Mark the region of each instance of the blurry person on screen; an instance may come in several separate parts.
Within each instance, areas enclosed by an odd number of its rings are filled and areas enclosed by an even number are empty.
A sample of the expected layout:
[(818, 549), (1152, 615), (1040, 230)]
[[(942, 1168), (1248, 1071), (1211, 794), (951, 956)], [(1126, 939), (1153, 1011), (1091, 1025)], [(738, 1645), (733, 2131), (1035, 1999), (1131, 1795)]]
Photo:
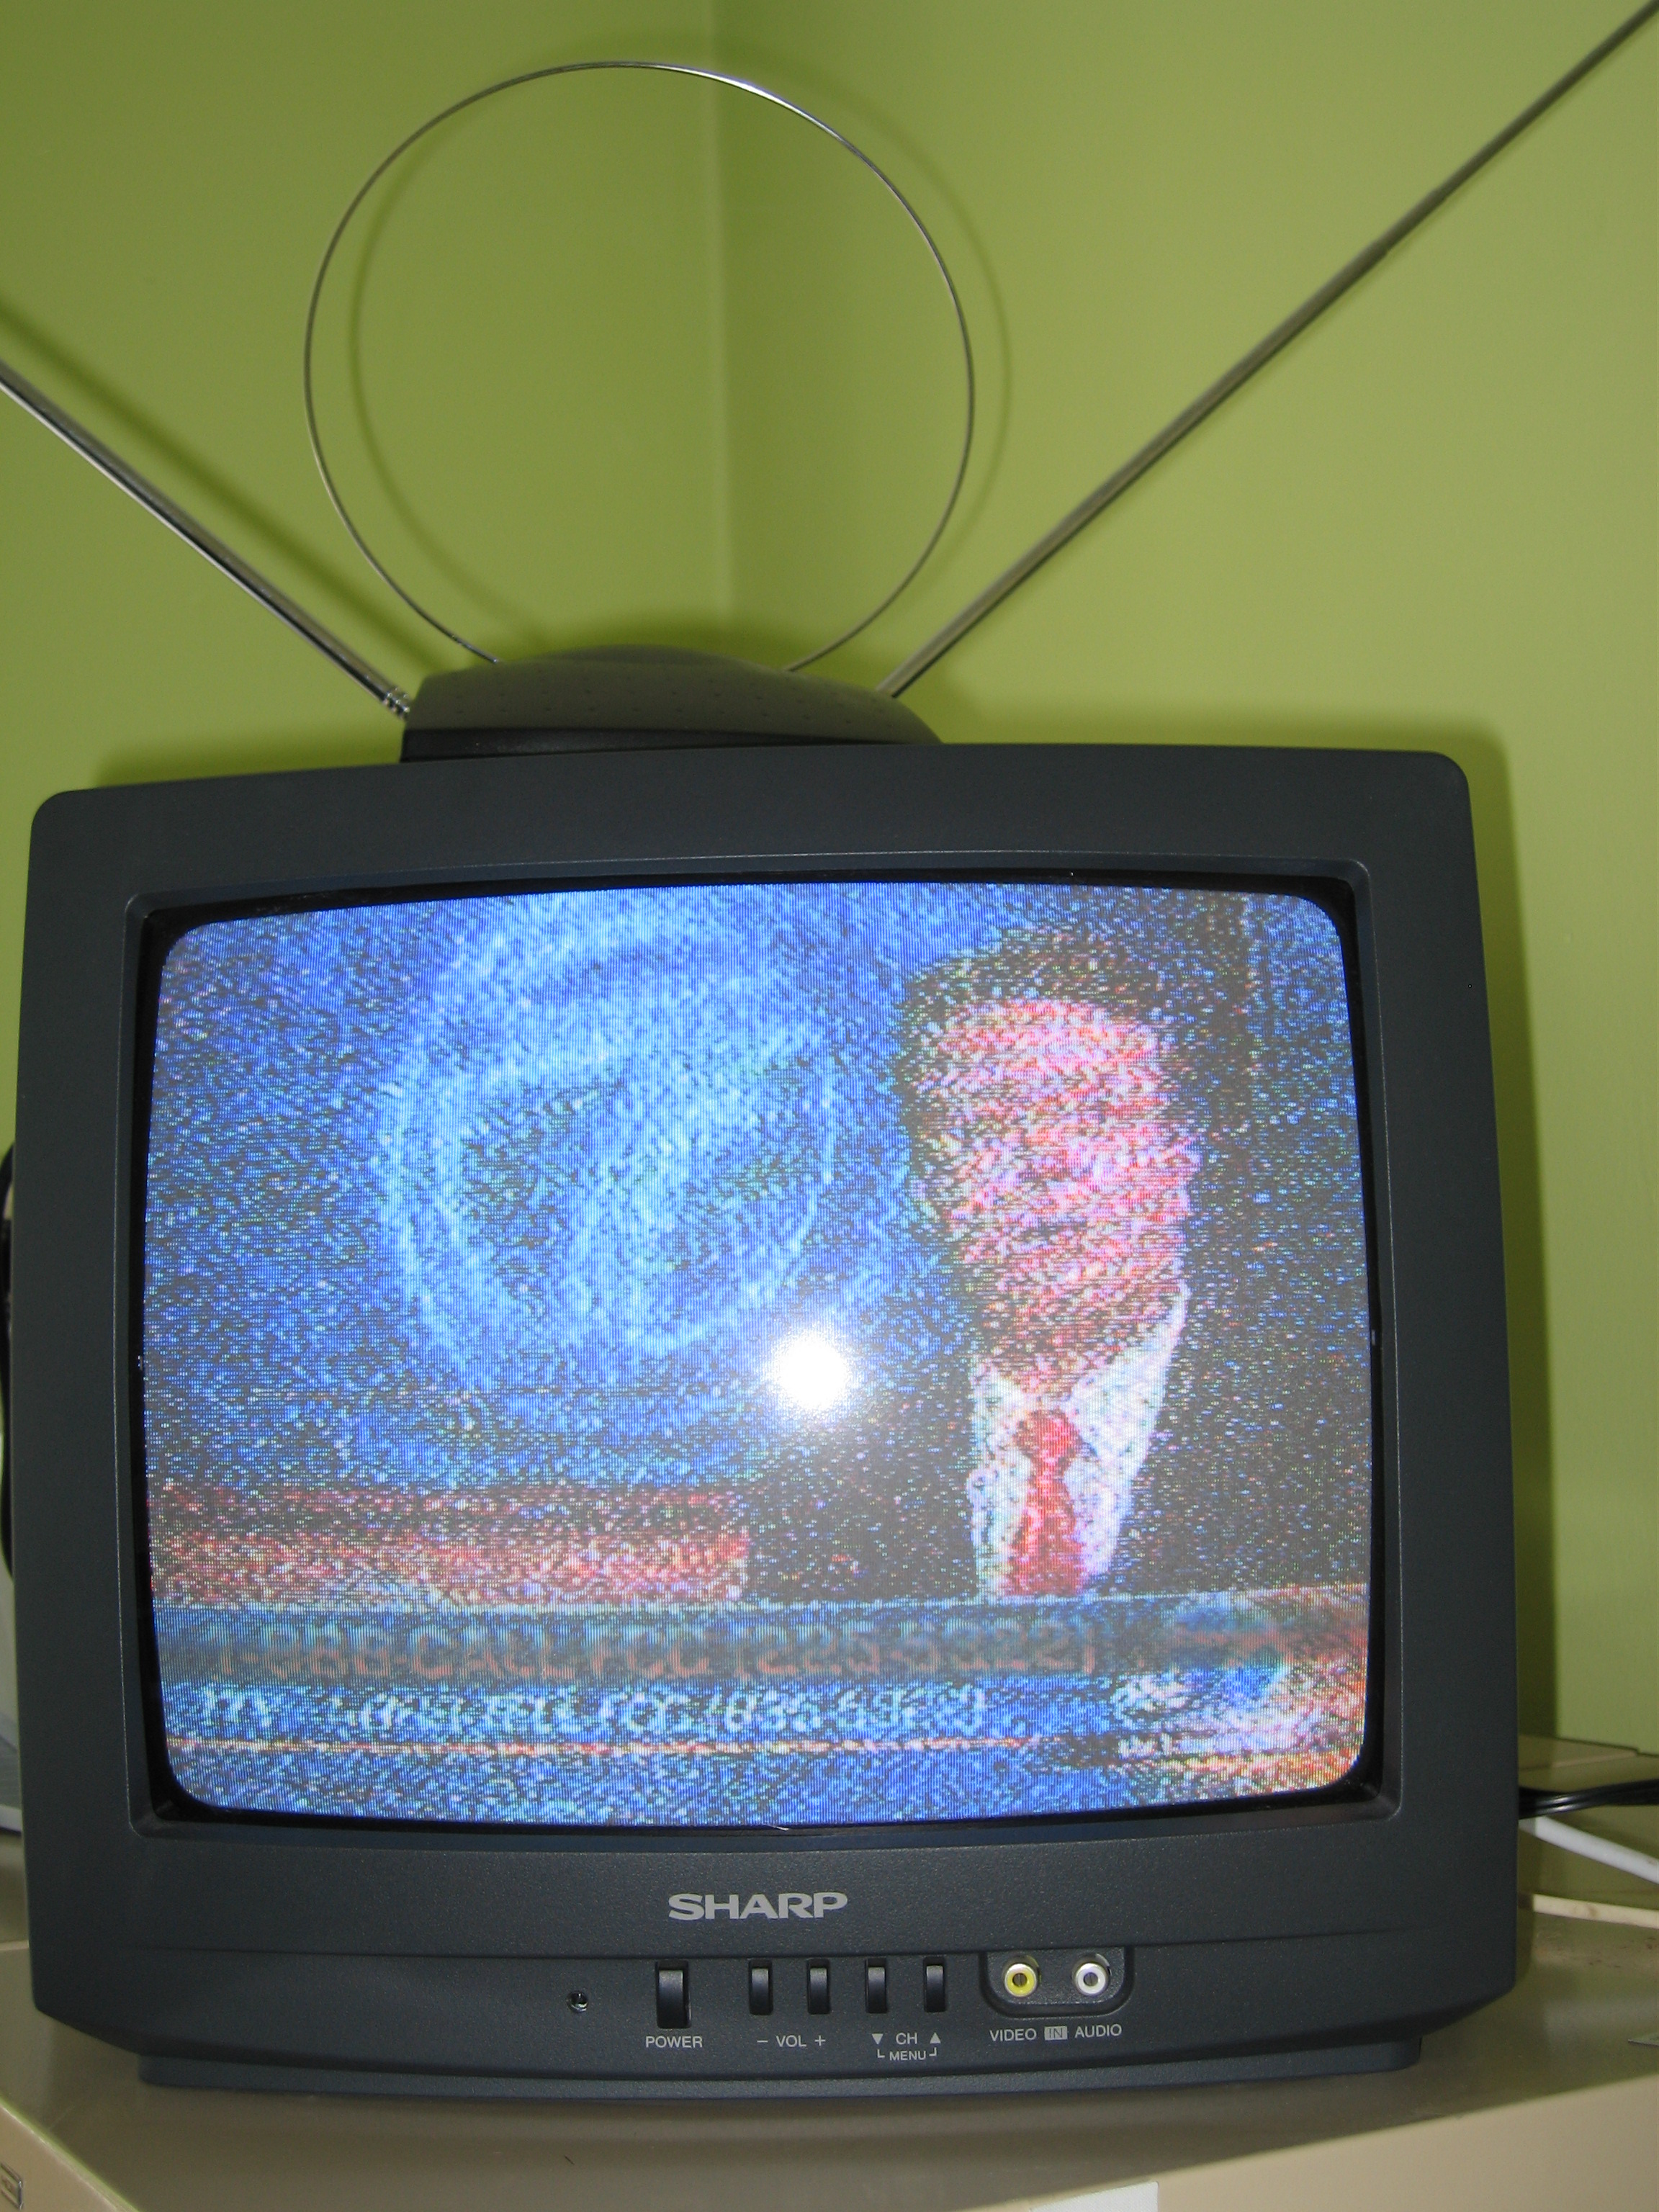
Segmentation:
[(1362, 1575), (1369, 1438), (1364, 1341), (1321, 1327), (1317, 1258), (1251, 1188), (1259, 995), (1235, 902), (1218, 897), (1204, 922), (1147, 921), (1092, 937), (1013, 931), (991, 948), (925, 968), (907, 988), (890, 1079), (908, 1138), (912, 1222), (921, 1281), (944, 1280), (936, 1357), (781, 1468), (757, 1494), (750, 1588), (754, 1595), (1014, 1599), (1264, 1588)]
[(1079, 961), (1073, 972), (1043, 977), (1040, 996), (996, 996), (994, 975), (978, 980), (973, 963), (937, 980), (911, 1012), (912, 1038), (903, 1070), (920, 1195), (958, 1271), (978, 1340), (971, 1366), (974, 1463), (965, 1486), (978, 1590), (991, 1596), (1074, 1596), (1109, 1573), (1158, 1420), (1190, 1304), (1182, 1266), (1197, 1146), (1178, 1115), (1158, 1029), (1135, 989)]

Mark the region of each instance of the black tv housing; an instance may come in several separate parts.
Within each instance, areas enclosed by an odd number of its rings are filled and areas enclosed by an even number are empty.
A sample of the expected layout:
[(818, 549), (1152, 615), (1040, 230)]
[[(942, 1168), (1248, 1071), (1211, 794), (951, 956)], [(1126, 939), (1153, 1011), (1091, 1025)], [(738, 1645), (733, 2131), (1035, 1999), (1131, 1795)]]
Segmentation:
[[(785, 694), (738, 675), (702, 685), (665, 655), (532, 672), (483, 706), (437, 687), (412, 715), (404, 764), (88, 791), (48, 800), (34, 822), (28, 891), (17, 1123), (14, 1372), (19, 1675), (33, 1995), (45, 2012), (141, 2054), (147, 2079), (185, 2084), (487, 2095), (744, 2096), (1094, 2087), (1353, 2070), (1409, 2063), (1422, 2035), (1507, 1990), (1514, 1973), (1515, 1714), (1510, 1475), (1501, 1228), (1479, 905), (1466, 786), (1446, 759), (1396, 752), (1116, 746), (941, 747), (896, 704), (839, 708), (827, 684)], [(147, 1679), (143, 1482), (136, 1424), (135, 1145), (144, 1087), (142, 986), (146, 931), (216, 909), (541, 884), (1056, 873), (1111, 879), (1314, 889), (1346, 922), (1355, 1009), (1376, 1338), (1371, 1703), (1364, 1761), (1349, 1785), (1316, 1798), (1098, 1816), (775, 1832), (537, 1830), (193, 1816), (168, 1800)], [(1097, 1952), (1106, 1984), (1094, 2002), (1012, 2002), (991, 1974), (1010, 1951), (1060, 1958)], [(766, 1929), (773, 2011), (751, 2011), (754, 1936), (684, 1902), (738, 1890), (825, 1901)]]

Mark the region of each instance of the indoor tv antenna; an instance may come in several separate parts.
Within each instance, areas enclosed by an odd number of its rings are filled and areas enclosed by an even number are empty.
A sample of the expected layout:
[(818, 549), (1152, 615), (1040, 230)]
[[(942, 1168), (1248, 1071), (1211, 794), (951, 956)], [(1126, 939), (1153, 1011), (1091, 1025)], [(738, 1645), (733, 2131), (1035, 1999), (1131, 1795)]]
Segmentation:
[[(421, 617), (486, 665), (428, 677), (415, 700), (17, 372), (0, 361), (0, 388), (405, 722), (404, 758), (584, 748), (611, 743), (799, 740), (926, 742), (929, 734), (897, 697), (1356, 286), (1535, 122), (1659, 14), (1659, 0), (1648, 1), (1282, 319), (872, 690), (804, 677), (799, 672), (857, 635), (896, 600), (939, 543), (964, 479), (974, 428), (974, 374), (966, 319), (943, 256), (916, 210), (875, 161), (832, 125), (767, 87), (720, 72), (669, 62), (611, 60), (561, 64), (498, 81), (451, 104), (407, 136), (371, 173), (341, 216), (324, 252), (309, 300), (304, 343), (304, 400), (313, 452), (335, 512), (375, 573)], [(921, 236), (950, 298), (962, 343), (965, 393), (963, 435), (946, 501), (919, 555), (878, 605), (832, 640), (781, 672), (709, 654), (641, 648), (558, 654), (503, 665), (418, 604), (373, 553), (344, 505), (322, 449), (312, 389), (312, 350), (319, 302), (336, 250), (362, 202), (395, 161), (441, 124), (489, 97), (541, 79), (604, 70), (649, 71), (699, 79), (752, 95), (808, 123), (854, 157), (888, 190)]]

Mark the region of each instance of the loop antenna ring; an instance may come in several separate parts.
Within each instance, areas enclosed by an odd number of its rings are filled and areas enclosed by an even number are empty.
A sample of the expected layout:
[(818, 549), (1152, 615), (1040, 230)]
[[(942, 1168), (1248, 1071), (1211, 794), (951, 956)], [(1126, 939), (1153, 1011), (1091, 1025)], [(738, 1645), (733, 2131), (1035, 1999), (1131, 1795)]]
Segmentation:
[(596, 72), (633, 71), (663, 74), (698, 80), (746, 94), (802, 120), (841, 147), (873, 175), (903, 212), (923, 244), (948, 295), (960, 338), (964, 378), (964, 420), (960, 450), (946, 500), (921, 550), (898, 580), (870, 611), (817, 649), (787, 665), (788, 673), (805, 668), (857, 636), (890, 607), (913, 580), (938, 544), (954, 509), (966, 474), (975, 426), (975, 385), (970, 340), (962, 301), (941, 251), (920, 214), (890, 176), (862, 149), (823, 118), (759, 82), (710, 69), (659, 60), (603, 59), (551, 65), (497, 80), (450, 104), (414, 129), (372, 169), (336, 223), (316, 270), (306, 316), (303, 350), (303, 396), (310, 448), (331, 506), (359, 551), (376, 574), (417, 617), (477, 659), (494, 663), (499, 659), (434, 615), (397, 580), (369, 545), (350, 514), (325, 457), (317, 416), (313, 385), (313, 346), (319, 304), (331, 266), (349, 226), (372, 190), (399, 159), (439, 125), (489, 98), (544, 79)]

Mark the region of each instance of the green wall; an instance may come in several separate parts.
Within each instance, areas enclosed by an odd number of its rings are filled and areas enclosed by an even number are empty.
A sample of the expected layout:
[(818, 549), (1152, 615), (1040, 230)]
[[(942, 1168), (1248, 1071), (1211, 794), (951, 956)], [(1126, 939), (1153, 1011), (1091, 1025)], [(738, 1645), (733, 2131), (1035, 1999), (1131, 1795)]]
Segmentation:
[[(1515, 1377), (1523, 1715), (1534, 1725), (1659, 1744), (1659, 35), (1650, 28), (1239, 401), (909, 696), (948, 740), (1149, 738), (1438, 746), (1463, 763), (1474, 793), (1495, 1034)], [(334, 216), (380, 155), (431, 110), (497, 74), (611, 52), (712, 61), (763, 76), (866, 144), (935, 228), (963, 286), (981, 368), (981, 434), (962, 509), (926, 579), (833, 671), (877, 676), (1342, 259), (1613, 24), (1607, 0), (1225, 5), (636, 0), (622, 35), (600, 4), (87, 5), (12, 15), (0, 85), (0, 349), (405, 684), (458, 659), (362, 568), (328, 510), (306, 451), (296, 365), (307, 289)], [(903, 569), (948, 475), (960, 401), (947, 318), (915, 244), (847, 156), (781, 117), (688, 84), (587, 78), (510, 94), (428, 144), (353, 237), (322, 319), (319, 396), (342, 477), (391, 566), (453, 623), (509, 653), (595, 637), (663, 636), (782, 658), (822, 641)], [(49, 791), (84, 782), (394, 756), (395, 725), (13, 409), (0, 413), (0, 1098), (10, 1101), (27, 822)]]

